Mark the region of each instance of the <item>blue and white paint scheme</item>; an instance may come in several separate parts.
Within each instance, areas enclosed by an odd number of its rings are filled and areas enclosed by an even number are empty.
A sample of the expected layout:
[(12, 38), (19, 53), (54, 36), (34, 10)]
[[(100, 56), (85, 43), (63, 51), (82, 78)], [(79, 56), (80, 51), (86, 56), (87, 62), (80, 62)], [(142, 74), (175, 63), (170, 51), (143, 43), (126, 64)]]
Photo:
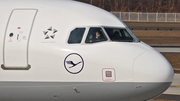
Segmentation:
[(163, 93), (172, 83), (174, 73), (172, 67), (168, 61), (157, 51), (141, 41), (133, 34), (123, 22), (110, 13), (94, 6), (87, 4), (69, 0), (0, 0), (0, 49), (0, 61), (1, 65), (0, 72), (0, 101), (144, 101), (155, 97)]

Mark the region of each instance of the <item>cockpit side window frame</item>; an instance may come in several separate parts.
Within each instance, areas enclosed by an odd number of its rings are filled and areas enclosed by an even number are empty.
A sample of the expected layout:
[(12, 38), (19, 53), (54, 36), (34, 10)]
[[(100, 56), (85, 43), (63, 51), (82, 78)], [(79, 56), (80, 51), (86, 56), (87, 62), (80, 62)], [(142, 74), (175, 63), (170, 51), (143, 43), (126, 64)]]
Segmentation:
[(128, 34), (129, 32), (132, 37), (133, 37), (135, 43), (136, 42), (140, 42), (140, 41), (135, 35), (128, 27), (123, 21), (119, 20), (125, 27), (128, 32)]
[(85, 41), (89, 31), (90, 27), (87, 26), (83, 37), (82, 40), (81, 44), (86, 44)]
[(105, 27), (101, 27), (104, 33), (108, 40), (106, 41), (111, 41), (111, 40), (108, 35), (104, 28)]
[[(139, 39), (133, 34), (131, 30), (126, 27), (121, 27), (107, 26), (81, 26), (79, 27), (75, 27), (71, 30), (67, 36), (66, 43), (69, 45), (79, 45), (88, 44), (92, 44), (102, 42), (112, 42), (111, 38), (110, 37), (105, 29), (106, 28), (121, 29), (125, 29), (128, 33), (133, 38), (133, 42), (139, 42)], [(88, 34), (91, 28), (100, 28), (102, 30), (103, 34), (107, 40), (103, 41), (88, 43), (86, 43), (86, 39), (88, 36)], [(81, 41), (82, 42), (76, 43), (68, 43), (68, 41), (72, 31), (78, 28), (85, 28), (85, 30), (82, 36)]]
[[(106, 31), (105, 28), (109, 28), (118, 29), (124, 29), (129, 33), (127, 34), (131, 34), (129, 35), (133, 38), (133, 42), (139, 42), (139, 40), (132, 32), (131, 30), (130, 32), (130, 29), (126, 27), (121, 27), (107, 26), (102, 26), (105, 31), (107, 35), (110, 39), (110, 41), (112, 41), (110, 37)], [(122, 40), (122, 42), (123, 42), (123, 41)]]
[[(87, 32), (87, 34), (84, 40), (84, 44), (92, 44), (96, 43), (109, 41), (109, 37), (108, 37), (106, 32), (105, 31), (102, 26), (90, 26)], [(104, 40), (98, 41), (88, 42), (87, 39), (89, 36), (91, 28), (92, 29), (98, 29), (98, 28), (102, 30), (102, 32), (101, 33), (104, 38)]]
[[(67, 44), (70, 45), (75, 45), (82, 44), (83, 40), (84, 35), (85, 36), (87, 29), (86, 27), (74, 27), (68, 34), (66, 41)], [(71, 36), (72, 30), (73, 32), (76, 28), (77, 30), (79, 28), (84, 28), (85, 29), (81, 39), (81, 41), (76, 43), (77, 42), (73, 43), (69, 43), (69, 40)]]
[(140, 41), (131, 30), (127, 27), (126, 26), (126, 30), (133, 38), (135, 43), (136, 42), (140, 42)]

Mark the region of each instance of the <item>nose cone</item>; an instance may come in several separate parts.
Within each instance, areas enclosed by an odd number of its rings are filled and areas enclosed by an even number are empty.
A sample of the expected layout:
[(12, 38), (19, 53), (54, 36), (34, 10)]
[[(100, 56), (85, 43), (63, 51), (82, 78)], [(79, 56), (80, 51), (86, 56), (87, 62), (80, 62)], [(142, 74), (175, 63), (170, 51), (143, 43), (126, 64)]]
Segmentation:
[(135, 88), (137, 93), (135, 94), (140, 97), (136, 100), (147, 100), (157, 96), (165, 91), (171, 84), (173, 79), (174, 73), (172, 67), (168, 61), (158, 52), (154, 50), (150, 50), (145, 52), (136, 58), (134, 62), (134, 68), (133, 72), (134, 82)]

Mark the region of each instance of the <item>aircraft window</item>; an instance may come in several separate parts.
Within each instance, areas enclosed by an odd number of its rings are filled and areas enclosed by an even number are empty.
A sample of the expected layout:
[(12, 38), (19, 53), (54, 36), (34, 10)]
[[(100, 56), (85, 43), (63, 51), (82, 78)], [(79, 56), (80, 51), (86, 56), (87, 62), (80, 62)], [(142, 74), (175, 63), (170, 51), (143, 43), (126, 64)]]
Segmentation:
[(132, 36), (130, 35), (126, 29), (112, 28), (104, 28), (107, 33), (109, 37), (112, 41), (116, 41), (129, 42), (133, 42), (134, 40)]
[(74, 29), (73, 31), (71, 31), (68, 41), (69, 44), (72, 44), (81, 43), (81, 41), (85, 31), (85, 28), (78, 28)]
[(90, 28), (90, 30), (89, 31), (85, 42), (88, 43), (94, 43), (98, 42), (107, 41), (107, 38), (104, 33), (102, 29), (101, 28), (97, 28), (93, 27), (95, 28)]

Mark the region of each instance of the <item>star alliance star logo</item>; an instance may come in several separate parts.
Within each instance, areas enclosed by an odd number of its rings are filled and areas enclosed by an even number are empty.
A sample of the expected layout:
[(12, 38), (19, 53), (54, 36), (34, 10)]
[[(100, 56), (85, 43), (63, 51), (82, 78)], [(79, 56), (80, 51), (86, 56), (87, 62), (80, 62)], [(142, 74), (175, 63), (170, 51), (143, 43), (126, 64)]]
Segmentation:
[(44, 35), (45, 35), (45, 39), (54, 39), (55, 38), (55, 34), (59, 31), (58, 30), (54, 29), (51, 27), (49, 28), (45, 31), (43, 31)]

